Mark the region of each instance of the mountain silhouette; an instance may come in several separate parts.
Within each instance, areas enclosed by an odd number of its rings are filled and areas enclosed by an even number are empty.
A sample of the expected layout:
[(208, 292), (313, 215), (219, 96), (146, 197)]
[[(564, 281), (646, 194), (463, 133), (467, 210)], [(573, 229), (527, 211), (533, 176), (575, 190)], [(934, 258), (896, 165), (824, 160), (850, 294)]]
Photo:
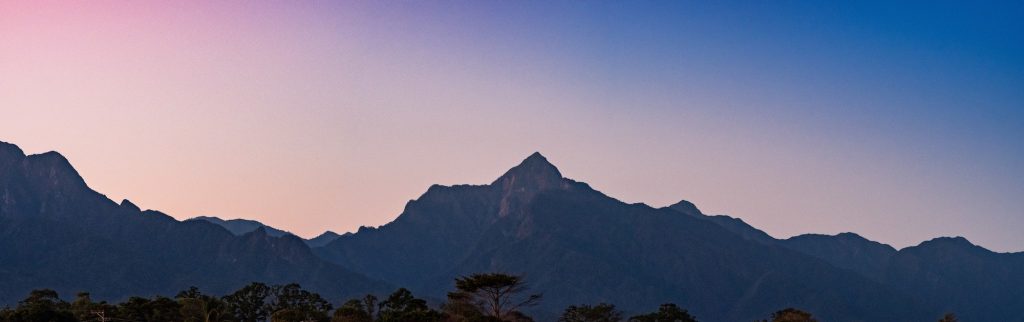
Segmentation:
[(976, 245), (961, 237), (943, 237), (924, 242), (919, 245), (898, 250), (888, 245), (866, 239), (854, 233), (841, 233), (836, 235), (806, 234), (781, 240), (776, 239), (736, 218), (721, 215), (709, 216), (702, 213), (691, 203), (684, 200), (667, 208), (715, 223), (741, 237), (764, 244), (781, 246), (827, 262), (837, 268), (848, 270), (897, 290), (904, 294), (911, 294), (916, 302), (933, 311), (929, 316), (934, 316), (942, 312), (954, 312), (966, 321), (1024, 321), (1024, 312), (1015, 308), (1024, 307), (1024, 253), (995, 253)]
[(745, 239), (764, 244), (772, 244), (777, 241), (766, 233), (753, 227), (745, 222), (741, 219), (723, 215), (706, 215), (702, 212), (692, 203), (685, 200), (679, 202), (666, 208), (671, 210), (692, 216), (699, 219), (710, 221), (735, 234)]
[(268, 235), (275, 237), (282, 237), (286, 235), (294, 235), (289, 232), (271, 227), (255, 220), (239, 219), (235, 219), (225, 220), (218, 217), (208, 216), (200, 216), (188, 219), (185, 221), (206, 221), (220, 226), (226, 229), (233, 234), (240, 236), (254, 231), (262, 227)]
[(605, 302), (614, 303), (630, 313), (649, 309), (655, 303), (682, 302), (703, 321), (753, 320), (781, 307), (800, 306), (828, 320), (887, 320), (926, 316), (932, 311), (908, 295), (856, 273), (784, 247), (748, 239), (703, 217), (695, 207), (685, 207), (690, 212), (620, 202), (582, 183), (562, 177), (557, 168), (536, 153), (488, 185), (431, 186), (420, 198), (409, 202), (397, 220), (377, 228), (363, 228), (351, 235), (342, 237), (315, 251), (325, 258), (349, 269), (441, 297), (454, 277), (473, 272), (498, 271), (522, 274), (547, 298), (537, 313), (556, 311), (570, 304)]
[[(302, 238), (295, 235), (289, 232), (266, 225), (258, 221), (245, 219), (235, 219), (225, 220), (218, 217), (208, 216), (200, 216), (188, 219), (185, 221), (204, 221), (216, 224), (226, 229), (236, 236), (240, 236), (254, 231), (262, 227), (269, 236), (277, 237), (281, 237), (288, 235), (302, 239)], [(340, 236), (333, 232), (327, 231), (311, 239), (303, 239), (306, 244), (311, 247), (317, 247), (325, 245)]]
[(780, 241), (784, 246), (824, 260), (837, 267), (852, 270), (877, 281), (881, 280), (890, 258), (898, 252), (891, 246), (869, 240), (853, 233), (843, 233), (833, 236), (814, 234), (807, 234), (793, 237)]
[(910, 247), (902, 249), (891, 258), (883, 277), (885, 282), (906, 291), (921, 294), (928, 304), (944, 311), (955, 312), (966, 321), (1024, 321), (1024, 278), (1024, 253), (996, 253), (976, 245), (961, 237), (941, 237)]
[(994, 253), (960, 237), (941, 237), (899, 250), (852, 233), (833, 235), (806, 234), (785, 239), (775, 238), (738, 218), (706, 214), (688, 200), (661, 208), (620, 202), (583, 183), (567, 178), (542, 155), (536, 152), (489, 184), (477, 185), (431, 186), (419, 198), (409, 201), (397, 219), (380, 227), (361, 227), (357, 232), (340, 235), (329, 232), (308, 241), (254, 221), (224, 221), (210, 217), (179, 221), (158, 211), (144, 210), (127, 199), (117, 203), (92, 190), (64, 157), (55, 152), (27, 156), (15, 145), (0, 142), (0, 286), (0, 304), (13, 304), (34, 288), (53, 288), (64, 294), (88, 290), (97, 299), (118, 300), (130, 295), (171, 295), (192, 285), (214, 294), (224, 294), (254, 280), (269, 283), (297, 282), (336, 301), (369, 293), (380, 294), (402, 285), (429, 299), (443, 299), (457, 276), (480, 272), (503, 272), (523, 275), (534, 291), (545, 293), (543, 304), (529, 311), (540, 321), (550, 320), (567, 305), (611, 302), (629, 314), (649, 311), (661, 303), (676, 302), (704, 321), (751, 321), (767, 316), (783, 307), (800, 307), (824, 321), (921, 321), (953, 312), (966, 321), (1024, 321), (1024, 253)]
[(310, 247), (321, 247), (332, 242), (338, 238), (342, 236), (332, 231), (325, 231), (325, 232), (313, 238), (305, 240), (306, 244)]
[(776, 239), (736, 218), (721, 215), (709, 216), (702, 213), (691, 203), (684, 200), (667, 208), (715, 223), (743, 238), (768, 245), (778, 245), (826, 261), (834, 267), (851, 271), (906, 294), (912, 294), (916, 301), (936, 312), (955, 312), (965, 320), (986, 321), (1024, 321), (1024, 312), (1012, 308), (1024, 306), (1024, 257), (1024, 253), (996, 253), (972, 244), (963, 237), (952, 238), (944, 237), (925, 242), (920, 245), (897, 250), (888, 245), (866, 239), (854, 233), (841, 233), (836, 235), (806, 234), (781, 240)]
[(238, 237), (218, 225), (202, 221), (180, 222), (158, 211), (144, 210), (126, 200), (119, 204), (92, 190), (64, 157), (55, 152), (26, 156), (17, 146), (0, 142), (0, 286), (0, 303), (14, 303), (35, 288), (52, 288), (66, 295), (88, 290), (97, 299), (119, 300), (131, 295), (172, 295), (193, 285), (213, 294), (222, 294), (254, 281), (273, 283), (295, 282), (334, 298), (340, 298), (391, 289), (389, 285), (326, 262), (314, 255), (301, 239), (289, 235), (273, 237), (263, 227)]

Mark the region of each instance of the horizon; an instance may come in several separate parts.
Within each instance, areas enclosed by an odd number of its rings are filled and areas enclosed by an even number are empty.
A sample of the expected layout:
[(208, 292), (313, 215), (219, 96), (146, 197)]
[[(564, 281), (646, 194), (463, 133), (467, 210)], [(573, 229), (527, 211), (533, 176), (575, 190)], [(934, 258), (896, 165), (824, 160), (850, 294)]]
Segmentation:
[(342, 233), (389, 223), (432, 184), (486, 184), (536, 150), (545, 154), (567, 178), (582, 181), (623, 202), (667, 206), (685, 198), (707, 213), (737, 217), (775, 237), (850, 232), (900, 249), (942, 236), (962, 236), (977, 245), (999, 252), (1024, 252), (1024, 198), (1024, 90), (1024, 3), (794, 3), (774, 4), (626, 3), (546, 4), (538, 2), (442, 3), (129, 3), (100, 1), (85, 3), (0, 2), (0, 94), (0, 139), (18, 145), (27, 155), (56, 150), (68, 158), (93, 190), (183, 219), (199, 216), (250, 219), (309, 239), (327, 230)]
[[(157, 209), (152, 209), (139, 206), (143, 210), (149, 210), (161, 212), (179, 221), (194, 220), (207, 218), (212, 219), (217, 219), (226, 221), (239, 220), (249, 221), (261, 224), (270, 228), (278, 229), (285, 232), (306, 240), (312, 239), (328, 233), (333, 233), (339, 235), (344, 235), (347, 233), (356, 233), (358, 229), (347, 231), (337, 231), (330, 229), (326, 229), (318, 233), (307, 236), (297, 234), (284, 227), (279, 227), (267, 224), (254, 219), (242, 217), (236, 218), (227, 218), (210, 215), (198, 215), (185, 218), (181, 218)], [(897, 250), (917, 246), (926, 242), (945, 239), (964, 239), (974, 245), (979, 246), (998, 253), (1024, 253), (1022, 250), (1010, 251), (1003, 251), (995, 250), (958, 235), (944, 236), (936, 236), (921, 241), (915, 244), (899, 247), (880, 241), (874, 240), (856, 232), (850, 231), (846, 231), (830, 234), (826, 234), (810, 232), (798, 234), (793, 236), (783, 237), (771, 235), (772, 237), (782, 239), (803, 235), (814, 235), (833, 236), (845, 234), (852, 234), (893, 247)], [(525, 162), (535, 156), (540, 156), (544, 161), (553, 166), (559, 171), (558, 166), (549, 161), (540, 151), (536, 151), (527, 156), (517, 165), (505, 171), (509, 171)], [(59, 151), (52, 150), (40, 153), (25, 153), (26, 156), (53, 153), (63, 156)], [(651, 205), (643, 202), (636, 202), (650, 208), (665, 208), (671, 206), (672, 204), (667, 204), (662, 206)], [(684, 201), (692, 203), (699, 208), (699, 204), (691, 200), (681, 199), (673, 203), (676, 203)], [(571, 178), (563, 175), (562, 178), (585, 183), (587, 181)], [(378, 228), (383, 225), (373, 226), (368, 226), (362, 225), (358, 228)], [(0, 144), (5, 143), (10, 144), (18, 148), (21, 148), (16, 144), (0, 140)], [(487, 185), (492, 183), (463, 183), (471, 185)], [(710, 216), (727, 214), (717, 214), (704, 212)], [(74, 170), (74, 163), (69, 158), (69, 162)], [(120, 201), (106, 197), (117, 204)], [(88, 181), (83, 175), (82, 177), (88, 186)], [(614, 196), (608, 196), (614, 199), (623, 202)], [(102, 191), (95, 191), (105, 196)], [(131, 201), (130, 197), (123, 200)], [(418, 197), (409, 200), (412, 201), (418, 199)], [(396, 216), (396, 220), (401, 213)], [(598, 191), (602, 190), (594, 188)], [(494, 179), (499, 179), (499, 176)], [(730, 216), (736, 218), (740, 217)]]

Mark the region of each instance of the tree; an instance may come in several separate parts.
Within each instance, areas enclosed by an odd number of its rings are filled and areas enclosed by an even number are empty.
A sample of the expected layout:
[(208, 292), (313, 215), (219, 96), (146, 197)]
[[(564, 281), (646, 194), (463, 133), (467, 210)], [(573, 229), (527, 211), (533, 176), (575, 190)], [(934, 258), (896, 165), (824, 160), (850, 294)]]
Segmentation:
[(288, 319), (297, 319), (303, 321), (313, 320), (316, 321), (328, 321), (329, 312), (332, 310), (332, 305), (318, 294), (304, 290), (297, 284), (294, 283), (285, 285), (272, 287), (273, 300), (270, 304), (270, 312), (286, 311), (289, 313), (283, 313), (274, 321), (291, 321)]
[(190, 286), (187, 290), (179, 291), (175, 297), (177, 299), (187, 298), (191, 298), (196, 299), (205, 296), (196, 286)]
[(146, 298), (138, 297), (132, 297), (118, 305), (114, 315), (117, 319), (133, 321), (158, 322), (179, 322), (182, 318), (180, 313), (181, 308), (178, 302), (168, 298), (158, 296), (151, 300)]
[(178, 322), (182, 320), (180, 313), (180, 304), (176, 301), (166, 297), (158, 296), (151, 300), (145, 309), (149, 310), (147, 322)]
[(266, 320), (270, 313), (270, 306), (266, 303), (266, 299), (271, 295), (272, 288), (262, 283), (255, 282), (246, 286), (223, 298), (228, 307), (228, 311), (234, 318), (233, 320), (239, 322), (260, 322)]
[(116, 307), (106, 303), (105, 301), (97, 302), (92, 301), (90, 293), (86, 292), (80, 292), (77, 295), (75, 300), (70, 303), (70, 310), (79, 321), (88, 321), (99, 320), (100, 315), (95, 312), (99, 312), (105, 316), (114, 314)]
[(630, 317), (628, 321), (631, 322), (697, 322), (696, 318), (689, 314), (687, 310), (679, 308), (676, 304), (671, 303), (661, 304), (658, 311), (652, 313)]
[(133, 321), (148, 321), (148, 310), (146, 306), (149, 304), (149, 299), (133, 296), (117, 305), (116, 311), (114, 315), (117, 319)]
[(185, 322), (221, 322), (230, 320), (227, 304), (219, 298), (201, 293), (198, 288), (193, 286), (187, 290), (179, 292), (175, 297), (180, 305), (180, 314)]
[(48, 289), (32, 290), (28, 297), (20, 302), (16, 308), (12, 311), (5, 313), (7, 319), (12, 322), (73, 322), (77, 320), (69, 309), (69, 305), (60, 299), (56, 291)]
[(446, 322), (470, 322), (493, 321), (501, 321), (496, 318), (485, 315), (477, 305), (472, 302), (469, 294), (460, 292), (449, 292), (447, 302), (442, 307), (442, 312)]
[(957, 322), (959, 321), (957, 317), (952, 313), (947, 313), (938, 321), (941, 322)]
[(772, 314), (770, 322), (817, 322), (817, 320), (813, 318), (811, 314), (798, 309), (792, 308), (787, 308), (776, 312)]
[(0, 309), (0, 322), (8, 322), (13, 321), (14, 310), (9, 307), (5, 307), (2, 309)]
[(594, 306), (586, 305), (574, 306), (569, 306), (558, 320), (560, 322), (618, 322), (622, 321), (621, 312), (616, 310), (614, 305), (605, 303), (601, 303)]
[(296, 322), (315, 321), (319, 321), (319, 320), (308, 318), (305, 312), (303, 312), (297, 309), (283, 309), (275, 311), (273, 314), (272, 312), (269, 322)]
[(521, 312), (517, 311), (512, 311), (505, 317), (500, 321), (507, 322), (534, 322), (534, 320), (530, 317)]
[(92, 313), (91, 313), (94, 303), (92, 302), (90, 293), (86, 292), (79, 292), (76, 296), (75, 300), (71, 302), (70, 307), (71, 312), (75, 315), (76, 319), (80, 321), (88, 319)]
[(438, 321), (442, 318), (440, 313), (428, 307), (425, 300), (415, 298), (410, 291), (404, 288), (400, 288), (388, 297), (385, 301), (381, 302), (379, 316), (377, 321), (382, 322), (403, 322), (408, 321), (425, 322)]
[(183, 298), (178, 300), (180, 307), (180, 314), (184, 322), (218, 322), (229, 321), (228, 313), (225, 306), (216, 302), (210, 302), (195, 298)]
[(335, 311), (331, 320), (333, 322), (371, 322), (374, 320), (371, 312), (367, 308), (363, 301), (357, 299), (353, 299), (346, 302), (339, 308)]
[[(456, 279), (456, 287), (455, 298), (473, 305), (482, 313), (500, 320), (504, 320), (512, 314), (522, 308), (538, 304), (542, 297), (542, 294), (533, 294), (522, 297), (523, 293), (528, 289), (526, 284), (520, 276), (497, 273), (486, 273), (460, 277)], [(451, 293), (448, 298), (452, 299)]]
[(362, 302), (365, 307), (366, 312), (371, 319), (376, 319), (377, 309), (378, 305), (378, 301), (377, 297), (371, 294), (367, 294), (363, 299)]

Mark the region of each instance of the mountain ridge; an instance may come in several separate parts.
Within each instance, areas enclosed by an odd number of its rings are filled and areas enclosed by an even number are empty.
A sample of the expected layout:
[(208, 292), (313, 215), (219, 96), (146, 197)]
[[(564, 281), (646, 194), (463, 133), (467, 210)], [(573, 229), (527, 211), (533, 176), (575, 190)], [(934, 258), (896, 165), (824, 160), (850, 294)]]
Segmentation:
[(382, 292), (393, 285), (404, 286), (429, 298), (443, 298), (454, 277), (477, 272), (498, 271), (524, 275), (535, 288), (550, 296), (530, 313), (545, 321), (569, 304), (611, 302), (630, 312), (649, 310), (653, 303), (676, 302), (706, 321), (752, 320), (788, 306), (801, 307), (828, 321), (913, 321), (951, 311), (966, 320), (1007, 321), (1024, 319), (1024, 314), (1010, 309), (1024, 306), (1024, 253), (996, 253), (958, 237), (940, 237), (898, 250), (849, 232), (833, 235), (807, 234), (780, 240), (734, 217), (705, 214), (688, 200), (662, 208), (623, 203), (581, 182), (567, 178), (540, 153), (534, 153), (487, 185), (432, 185), (420, 197), (409, 201), (396, 220), (378, 227), (361, 227), (357, 232), (341, 235), (325, 232), (326, 242), (310, 248), (310, 241), (286, 233), (274, 238), (273, 228), (254, 221), (256, 228), (239, 234), (208, 220), (177, 220), (156, 210), (144, 210), (125, 198), (118, 204), (90, 188), (66, 158), (55, 152), (26, 156), (18, 146), (0, 142), (0, 261), (1, 302), (9, 303), (32, 288), (51, 287), (63, 292), (89, 290), (102, 300), (123, 295), (170, 294), (195, 284), (214, 293), (228, 291), (254, 279), (277, 284), (296, 281), (335, 299)]
[(331, 231), (327, 231), (309, 239), (303, 238), (288, 231), (276, 228), (255, 220), (239, 218), (235, 219), (224, 219), (214, 216), (196, 216), (183, 221), (206, 221), (223, 227), (236, 236), (240, 236), (257, 230), (263, 228), (269, 236), (277, 237), (290, 236), (294, 236), (300, 239), (310, 247), (318, 247), (326, 244), (341, 236)]
[[(747, 240), (712, 222), (690, 215), (681, 217), (677, 210), (653, 208), (642, 204), (626, 204), (593, 189), (587, 184), (562, 177), (557, 169), (537, 152), (488, 185), (431, 186), (422, 196), (408, 203), (402, 214), (392, 222), (374, 229), (365, 229), (315, 249), (321, 256), (338, 264), (386, 280), (391, 280), (432, 296), (444, 296), (435, 291), (450, 283), (453, 277), (479, 271), (501, 271), (525, 274), (555, 298), (535, 313), (542, 315), (570, 303), (564, 299), (580, 302), (605, 301), (615, 303), (628, 311), (637, 311), (652, 303), (672, 301), (684, 303), (700, 316), (711, 316), (710, 321), (753, 319), (766, 314), (774, 307), (788, 304), (773, 299), (777, 293), (790, 286), (822, 288), (826, 280), (857, 280), (833, 295), (810, 298), (796, 294), (802, 304), (827, 317), (849, 320), (854, 312), (833, 309), (822, 299), (841, 299), (853, 293), (866, 297), (886, 297), (891, 303), (912, 303), (912, 299), (846, 270), (834, 269), (824, 261), (783, 248)], [(818, 282), (801, 282), (795, 273), (774, 271), (771, 267), (789, 261), (815, 268), (800, 276), (820, 276)], [(698, 280), (735, 286), (712, 291), (710, 296), (697, 296)], [(660, 267), (674, 267), (686, 276), (673, 278), (670, 271)], [(914, 315), (890, 306), (888, 314)], [(907, 304), (906, 311), (925, 311), (912, 304)], [(747, 263), (745, 257), (757, 258), (765, 263)], [(872, 314), (860, 308), (855, 314), (867, 316)], [(655, 254), (669, 256), (663, 259), (651, 258)], [(724, 261), (732, 264), (704, 264)], [(713, 254), (730, 254), (723, 258)]]
[(0, 144), (0, 258), (0, 270), (11, 272), (0, 277), (0, 303), (13, 303), (34, 288), (51, 288), (67, 294), (88, 290), (98, 299), (118, 300), (131, 295), (170, 295), (194, 285), (214, 294), (222, 294), (254, 281), (272, 283), (299, 282), (330, 297), (341, 298), (363, 294), (384, 292), (392, 286), (336, 266), (319, 259), (300, 241), (268, 236), (264, 233), (235, 236), (222, 227), (208, 222), (181, 222), (156, 210), (143, 210), (128, 200), (117, 203), (90, 188), (66, 159), (56, 152), (28, 156), (13, 144)]

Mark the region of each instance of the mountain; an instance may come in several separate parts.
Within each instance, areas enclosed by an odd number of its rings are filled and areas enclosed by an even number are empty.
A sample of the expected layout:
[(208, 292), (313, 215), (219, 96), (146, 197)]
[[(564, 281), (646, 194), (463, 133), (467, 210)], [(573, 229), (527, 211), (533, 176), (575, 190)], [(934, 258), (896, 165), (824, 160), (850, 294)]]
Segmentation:
[(835, 235), (805, 234), (782, 240), (775, 239), (739, 219), (726, 216), (706, 216), (690, 202), (682, 201), (666, 208), (685, 214), (719, 224), (723, 228), (744, 238), (764, 244), (781, 246), (824, 261), (838, 268), (852, 271), (906, 294), (913, 294), (914, 298), (925, 306), (943, 312), (954, 312), (965, 321), (1024, 321), (1024, 312), (1016, 308), (1024, 307), (1024, 253), (995, 253), (976, 245), (961, 237), (952, 238), (944, 237), (925, 242), (917, 246), (897, 250), (888, 245), (870, 240), (850, 232)]
[(897, 251), (891, 246), (869, 240), (853, 233), (842, 233), (834, 236), (815, 234), (807, 234), (793, 237), (780, 241), (783, 246), (821, 259), (832, 264), (837, 267), (852, 270), (875, 280), (880, 280), (891, 258)]
[(524, 275), (535, 291), (545, 293), (543, 304), (529, 311), (540, 321), (552, 320), (566, 305), (612, 302), (629, 314), (654, 310), (660, 303), (677, 302), (705, 321), (748, 321), (762, 318), (783, 307), (798, 307), (812, 312), (823, 321), (921, 321), (952, 311), (966, 321), (1024, 321), (1024, 253), (995, 253), (960, 238), (939, 238), (899, 250), (849, 232), (831, 236), (811, 234), (778, 240), (737, 218), (705, 214), (687, 200), (662, 209), (622, 202), (567, 177), (537, 152), (487, 185), (430, 186), (422, 196), (407, 203), (402, 213), (391, 223), (340, 235), (329, 232), (308, 241), (252, 221), (222, 221), (211, 217), (180, 222), (158, 211), (144, 210), (127, 200), (117, 203), (91, 189), (65, 158), (56, 152), (26, 156), (17, 146), (0, 142), (0, 286), (0, 304), (13, 304), (34, 288), (53, 288), (64, 294), (89, 290), (96, 299), (118, 300), (130, 295), (169, 295), (193, 285), (213, 294), (228, 292), (254, 280), (269, 283), (296, 282), (333, 300), (389, 291), (396, 285), (407, 287), (423, 298), (440, 299), (453, 287), (453, 278), (464, 274), (498, 271)]
[(884, 272), (885, 282), (905, 291), (923, 295), (929, 305), (937, 307), (944, 311), (955, 312), (965, 321), (1024, 321), (1024, 257), (1024, 253), (996, 253), (973, 244), (961, 237), (952, 238), (944, 237), (924, 242), (919, 245), (902, 249), (894, 254)]
[(888, 245), (868, 240), (854, 233), (844, 233), (832, 236), (819, 234), (805, 234), (782, 240), (774, 238), (762, 231), (748, 224), (741, 219), (723, 215), (707, 215), (702, 212), (691, 202), (683, 200), (666, 208), (699, 219), (714, 223), (738, 236), (747, 240), (767, 245), (780, 246), (824, 261), (836, 267), (853, 271), (877, 281), (881, 281), (881, 276), (888, 264), (889, 258), (896, 253), (895, 249)]
[(332, 242), (343, 235), (338, 234), (331, 231), (327, 231), (311, 239), (306, 240), (306, 244), (310, 247), (321, 247)]
[(778, 241), (766, 233), (753, 227), (745, 222), (741, 219), (723, 215), (706, 215), (702, 212), (692, 203), (685, 200), (681, 201), (665, 208), (678, 212), (700, 219), (709, 221), (745, 239), (767, 245), (774, 244)]
[[(287, 231), (281, 230), (264, 224), (258, 221), (243, 219), (235, 219), (225, 220), (217, 217), (207, 216), (198, 216), (185, 221), (203, 221), (212, 223), (220, 226), (226, 229), (236, 236), (240, 236), (255, 231), (260, 228), (264, 228), (267, 234), (274, 237), (282, 237), (286, 235), (293, 236), (301, 238)], [(319, 247), (325, 245), (341, 236), (331, 231), (327, 231), (311, 239), (302, 239), (310, 247)]]
[(685, 200), (666, 208), (691, 216), (713, 222), (743, 238), (764, 244), (781, 246), (824, 261), (837, 268), (852, 271), (906, 294), (913, 294), (915, 300), (927, 307), (943, 312), (954, 312), (965, 321), (1024, 321), (1024, 312), (1015, 308), (1024, 307), (1024, 253), (996, 253), (972, 244), (962, 237), (952, 238), (944, 237), (925, 242), (920, 245), (897, 250), (891, 246), (870, 240), (850, 232), (835, 235), (805, 234), (782, 240), (775, 239), (737, 218), (705, 215), (693, 204)]
[(524, 274), (537, 291), (545, 293), (545, 302), (534, 312), (543, 316), (572, 304), (610, 302), (631, 313), (651, 310), (662, 302), (682, 303), (704, 321), (737, 321), (757, 319), (785, 306), (802, 307), (829, 321), (907, 321), (938, 314), (911, 296), (851, 271), (838, 268), (822, 260), (771, 243), (766, 244), (734, 232), (691, 211), (652, 208), (642, 204), (626, 204), (593, 189), (589, 185), (566, 178), (540, 154), (534, 154), (488, 185), (431, 186), (420, 198), (409, 202), (397, 220), (377, 228), (365, 228), (314, 250), (324, 258), (352, 270), (412, 288), (416, 292), (442, 297), (456, 276), (473, 272), (498, 271)]
[(852, 271), (914, 297), (926, 306), (942, 312), (954, 312), (964, 321), (1024, 321), (1024, 311), (1017, 309), (1024, 306), (1024, 253), (997, 253), (973, 244), (963, 237), (943, 237), (924, 242), (917, 246), (896, 250), (888, 245), (869, 240), (853, 233), (842, 233), (835, 235), (807, 234), (776, 241), (779, 245), (825, 261), (836, 267)]
[(324, 261), (314, 255), (301, 239), (288, 235), (273, 237), (263, 227), (238, 237), (218, 225), (202, 221), (181, 222), (157, 211), (143, 210), (126, 199), (119, 204), (89, 188), (83, 179), (63, 156), (55, 152), (26, 156), (16, 145), (0, 142), (0, 279), (0, 303), (13, 304), (35, 288), (51, 288), (68, 295), (87, 290), (97, 299), (119, 300), (131, 295), (144, 296), (158, 294), (170, 296), (193, 285), (213, 294), (224, 294), (253, 281), (272, 283), (296, 282), (333, 299), (389, 290), (391, 286)]
[(289, 232), (281, 230), (268, 226), (257, 221), (244, 219), (235, 219), (225, 220), (217, 217), (205, 216), (198, 216), (185, 221), (192, 221), (199, 220), (213, 223), (225, 228), (233, 234), (239, 236), (252, 232), (260, 228), (264, 228), (267, 234), (274, 237), (281, 237), (287, 235), (294, 235)]

